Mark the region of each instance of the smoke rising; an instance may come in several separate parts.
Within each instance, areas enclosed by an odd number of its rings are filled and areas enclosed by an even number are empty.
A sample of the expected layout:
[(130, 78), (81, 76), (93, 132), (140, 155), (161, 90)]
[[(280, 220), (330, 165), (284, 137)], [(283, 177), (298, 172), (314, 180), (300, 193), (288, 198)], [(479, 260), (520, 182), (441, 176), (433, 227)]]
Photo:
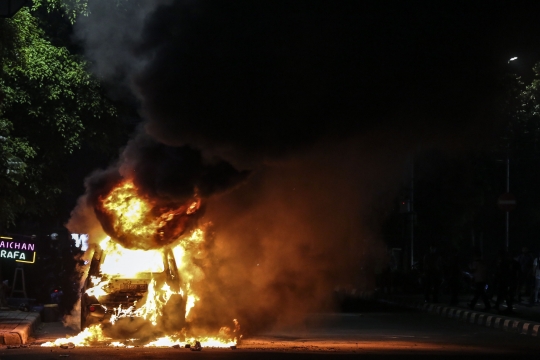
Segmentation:
[[(123, 178), (130, 176), (145, 195), (164, 203), (184, 201), (197, 192), (207, 200), (206, 212), (199, 222), (213, 222), (215, 230), (199, 260), (205, 276), (195, 287), (203, 295), (195, 310), (193, 323), (209, 327), (238, 316), (253, 329), (279, 321), (288, 321), (305, 312), (330, 306), (332, 288), (347, 282), (360, 289), (372, 289), (374, 274), (384, 261), (384, 248), (378, 236), (378, 227), (402, 178), (404, 159), (421, 146), (460, 147), (491, 136), (481, 124), (499, 122), (496, 104), (498, 94), (493, 75), (498, 69), (497, 47), (484, 33), (476, 31), (476, 17), (463, 16), (460, 6), (420, 7), (413, 11), (406, 2), (371, 2), (343, 1), (338, 5), (322, 1), (128, 1), (119, 10), (106, 0), (90, 2), (91, 16), (76, 25), (77, 35), (86, 45), (86, 54), (102, 77), (125, 79), (139, 100), (146, 134), (136, 137), (123, 152), (117, 167), (89, 176), (86, 195), (67, 226), (73, 229), (97, 224), (96, 218), (88, 208)], [(486, 17), (486, 24), (497, 19)]]
[(75, 25), (75, 38), (84, 43), (86, 57), (92, 60), (91, 64), (93, 72), (101, 78), (107, 81), (120, 81), (121, 85), (129, 88), (130, 76), (141, 69), (145, 64), (144, 59), (134, 56), (134, 48), (142, 36), (148, 15), (152, 13), (158, 7), (171, 3), (171, 0), (164, 0), (146, 1), (136, 0), (122, 5), (122, 1), (91, 1), (88, 5), (88, 10), (92, 15), (88, 17), (80, 16)]
[(200, 151), (189, 146), (173, 147), (159, 143), (146, 135), (141, 135), (130, 142), (122, 154), (120, 162), (120, 172), (124, 178), (133, 177), (135, 185), (141, 189), (145, 195), (164, 202), (171, 201), (184, 201), (192, 197), (195, 192), (200, 196), (205, 198), (230, 189), (239, 183), (245, 180), (249, 173), (248, 171), (238, 171), (230, 164), (216, 157), (209, 159), (204, 159)]
[[(125, 247), (143, 249), (158, 248), (173, 242), (196, 222), (201, 198), (205, 201), (209, 197), (232, 189), (246, 179), (249, 174), (247, 171), (238, 171), (228, 163), (218, 158), (205, 159), (200, 152), (187, 146), (173, 147), (158, 143), (144, 134), (138, 134), (124, 149), (117, 165), (104, 171), (99, 171), (88, 177), (86, 183), (86, 194), (73, 215), (68, 227), (73, 231), (83, 228), (95, 228), (88, 225), (89, 218), (97, 218), (103, 231)], [(116, 225), (123, 219), (111, 211), (104, 200), (109, 197), (112, 191), (127, 180), (135, 185), (132, 196), (136, 196), (148, 202), (151, 208), (140, 221), (142, 226), (147, 226), (163, 214), (168, 214), (153, 234), (142, 234), (137, 231), (132, 232)], [(192, 205), (197, 207), (189, 211)]]

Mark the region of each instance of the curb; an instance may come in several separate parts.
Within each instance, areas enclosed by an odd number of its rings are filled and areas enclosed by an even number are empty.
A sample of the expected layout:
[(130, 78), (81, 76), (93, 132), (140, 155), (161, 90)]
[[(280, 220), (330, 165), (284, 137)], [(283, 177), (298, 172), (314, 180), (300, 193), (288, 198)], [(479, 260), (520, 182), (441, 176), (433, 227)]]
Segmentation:
[(17, 326), (12, 330), (4, 332), (0, 332), (0, 342), (4, 345), (16, 346), (17, 345), (23, 345), (27, 343), (28, 339), (37, 328), (41, 322), (39, 313), (28, 313), (25, 317), (21, 319)]
[(372, 296), (372, 300), (399, 306), (418, 309), (424, 311), (434, 313), (442, 317), (451, 318), (464, 322), (488, 327), (535, 337), (540, 337), (540, 323), (532, 322), (527, 320), (514, 318), (493, 314), (470, 310), (457, 307), (424, 303), (413, 300), (408, 300), (397, 297), (378, 297)]

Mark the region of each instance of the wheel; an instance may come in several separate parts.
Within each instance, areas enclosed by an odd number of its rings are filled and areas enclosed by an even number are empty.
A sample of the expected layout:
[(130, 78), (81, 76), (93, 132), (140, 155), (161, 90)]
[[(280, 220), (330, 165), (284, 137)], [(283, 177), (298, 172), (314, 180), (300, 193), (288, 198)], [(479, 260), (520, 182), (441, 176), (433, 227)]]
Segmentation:
[(87, 326), (87, 313), (86, 309), (87, 307), (84, 300), (83, 301), (84, 296), (84, 294), (81, 298), (80, 310), (81, 316), (80, 321), (80, 325), (81, 331), (85, 329)]
[(167, 331), (180, 331), (186, 324), (185, 319), (185, 315), (186, 303), (183, 297), (179, 294), (176, 294), (171, 296), (171, 297), (163, 309), (163, 315), (160, 320), (162, 327)]

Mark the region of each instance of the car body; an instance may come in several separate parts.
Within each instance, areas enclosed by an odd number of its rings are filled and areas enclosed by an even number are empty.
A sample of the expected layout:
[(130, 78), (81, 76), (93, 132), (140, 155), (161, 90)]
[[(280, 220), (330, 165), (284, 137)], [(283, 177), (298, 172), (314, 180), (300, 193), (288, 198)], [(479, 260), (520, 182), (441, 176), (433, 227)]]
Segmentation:
[[(108, 255), (107, 250), (97, 249), (93, 254), (88, 273), (81, 290), (81, 330), (95, 323), (109, 323), (113, 315), (117, 317), (120, 310), (126, 311), (130, 308), (135, 309), (142, 305), (141, 301), (145, 299), (152, 281), (160, 288), (166, 283), (176, 294), (166, 304), (172, 303), (176, 312), (181, 311), (185, 312), (185, 302), (182, 295), (178, 294), (180, 289), (180, 279), (173, 252), (168, 247), (162, 250), (163, 256), (163, 272), (138, 272), (130, 276), (114, 275), (109, 275), (102, 273), (102, 267)], [(96, 286), (99, 281), (100, 297), (92, 291)]]

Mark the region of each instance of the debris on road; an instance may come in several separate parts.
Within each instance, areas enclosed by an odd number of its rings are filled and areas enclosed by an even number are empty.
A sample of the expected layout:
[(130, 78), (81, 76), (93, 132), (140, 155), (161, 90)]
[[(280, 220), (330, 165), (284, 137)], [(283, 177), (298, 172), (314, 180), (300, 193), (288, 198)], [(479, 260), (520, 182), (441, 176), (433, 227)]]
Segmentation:
[(191, 348), (192, 351), (202, 351), (202, 347), (199, 341), (196, 341), (194, 346), (192, 347)]

